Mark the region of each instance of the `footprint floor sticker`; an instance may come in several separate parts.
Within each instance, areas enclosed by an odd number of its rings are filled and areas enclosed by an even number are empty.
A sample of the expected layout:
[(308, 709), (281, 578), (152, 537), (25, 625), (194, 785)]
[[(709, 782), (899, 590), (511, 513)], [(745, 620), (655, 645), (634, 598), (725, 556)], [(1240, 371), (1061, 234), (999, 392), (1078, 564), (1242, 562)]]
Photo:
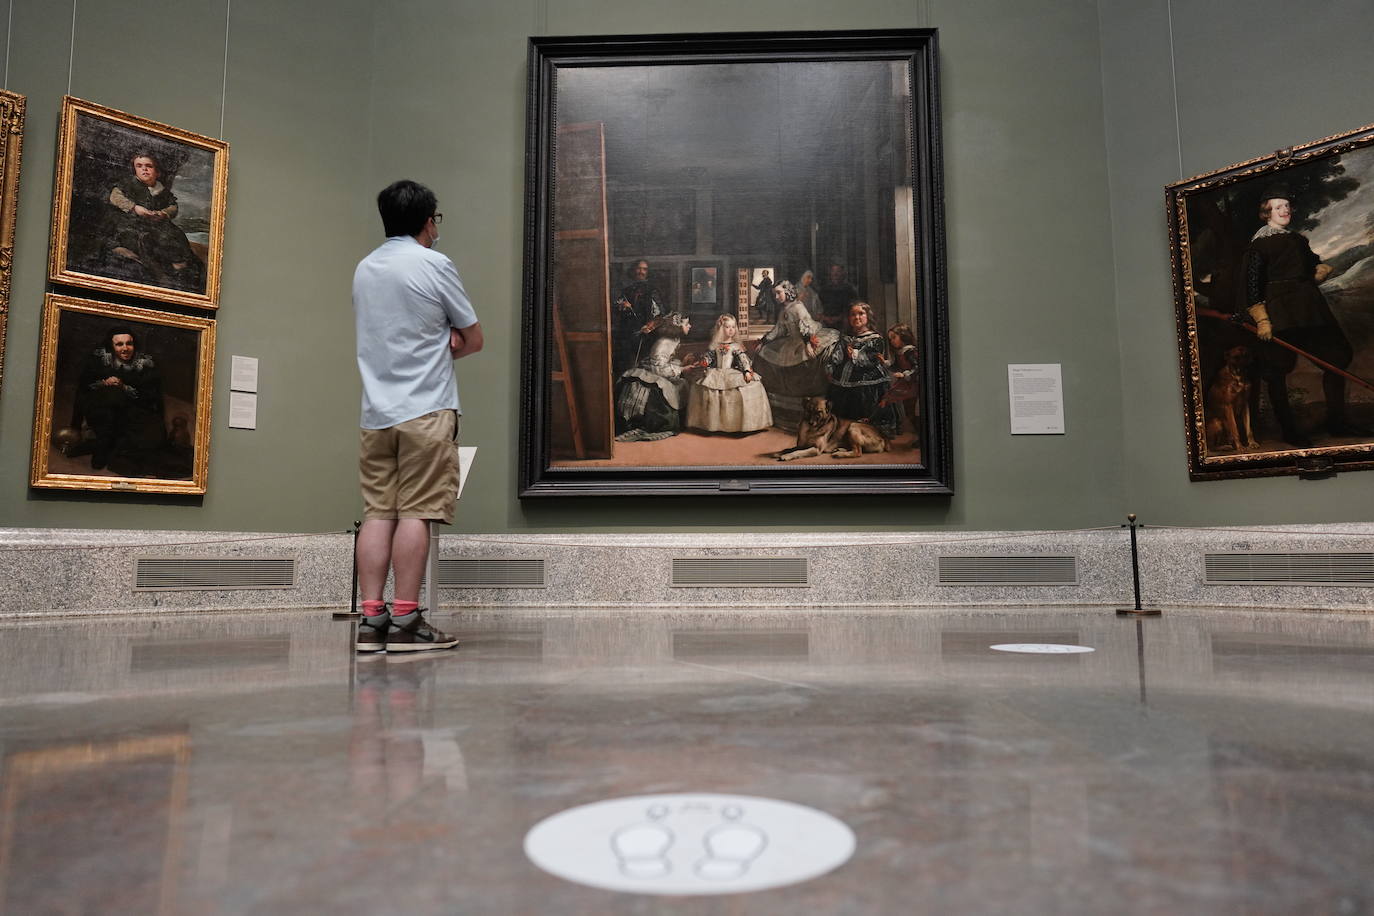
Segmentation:
[(788, 802), (758, 797), (702, 793), (640, 796), (607, 800), (566, 810), (540, 821), (525, 837), (525, 853), (537, 867), (567, 880), (605, 889), (648, 894), (728, 894), (778, 887), (813, 879), (842, 865), (855, 851), (855, 836), (846, 824), (823, 811)]

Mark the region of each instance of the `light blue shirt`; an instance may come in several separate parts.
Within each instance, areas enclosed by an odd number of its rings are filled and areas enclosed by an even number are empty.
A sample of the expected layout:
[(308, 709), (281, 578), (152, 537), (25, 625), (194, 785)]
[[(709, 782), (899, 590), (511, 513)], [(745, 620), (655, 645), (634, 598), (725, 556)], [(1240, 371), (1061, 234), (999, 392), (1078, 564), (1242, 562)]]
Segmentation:
[(391, 237), (360, 262), (355, 272), (352, 294), (357, 334), (357, 359), (362, 381), (361, 428), (381, 430), (444, 408), (461, 412), (449, 344), (449, 327), (464, 329), (478, 322), (455, 265), (446, 255), (425, 247), (409, 236)]

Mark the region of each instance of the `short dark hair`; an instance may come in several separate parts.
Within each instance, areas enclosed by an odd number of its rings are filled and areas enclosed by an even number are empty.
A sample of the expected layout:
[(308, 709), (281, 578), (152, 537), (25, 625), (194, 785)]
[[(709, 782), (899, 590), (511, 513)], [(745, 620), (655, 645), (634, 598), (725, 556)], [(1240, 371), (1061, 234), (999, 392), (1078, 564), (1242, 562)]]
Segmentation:
[(398, 180), (378, 193), (377, 202), (387, 238), (405, 235), (416, 236), (423, 230), (426, 222), (437, 212), (437, 198), (432, 190), (412, 180)]
[(1259, 218), (1263, 221), (1268, 221), (1272, 214), (1272, 201), (1280, 199), (1288, 201), (1291, 209), (1292, 203), (1290, 198), (1285, 195), (1276, 195), (1274, 196), (1265, 198), (1261, 203), (1259, 209)]
[(158, 157), (152, 152), (145, 150), (139, 150), (132, 155), (129, 161), (132, 168), (135, 161), (140, 158), (145, 158), (151, 160), (158, 171), (162, 172), (162, 166)]
[(137, 336), (130, 327), (121, 325), (112, 327), (109, 331), (107, 337), (107, 342), (110, 347), (110, 352), (114, 353), (114, 345), (113, 340), (115, 336), (122, 335), (130, 336), (137, 349)]

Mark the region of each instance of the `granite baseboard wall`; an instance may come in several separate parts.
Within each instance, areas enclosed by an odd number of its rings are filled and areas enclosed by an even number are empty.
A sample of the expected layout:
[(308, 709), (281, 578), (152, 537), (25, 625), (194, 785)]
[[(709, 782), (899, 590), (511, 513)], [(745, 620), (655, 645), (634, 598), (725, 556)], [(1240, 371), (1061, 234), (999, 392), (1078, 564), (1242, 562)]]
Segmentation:
[[(1033, 606), (1131, 606), (1130, 533), (1113, 528), (1066, 532), (928, 532), (908, 534), (690, 534), (448, 535), (441, 538), (440, 558), (496, 565), (518, 559), (542, 562), (544, 587), (442, 587), (439, 594), (442, 607), (674, 607), (731, 608)], [(0, 616), (95, 615), (136, 610), (169, 611), (348, 607), (351, 593), (351, 537), (346, 534), (281, 535), (244, 533), (43, 529), (0, 529), (0, 573), (11, 587), (0, 593)], [(1149, 528), (1139, 533), (1143, 603), (1161, 607), (1197, 606), (1374, 610), (1374, 574), (1360, 571), (1374, 568), (1374, 524), (1210, 529)], [(279, 588), (135, 589), (135, 569), (150, 558), (294, 560), (294, 585)], [(1342, 581), (1365, 581), (1363, 585), (1245, 583), (1205, 585), (1205, 554), (1233, 552), (1294, 556), (1330, 555)], [(674, 584), (675, 560), (805, 560), (802, 585), (680, 587)], [(1003, 569), (1000, 584), (941, 584), (941, 568), (955, 558), (989, 558), (994, 579), (999, 563), (1046, 557), (1072, 557), (1070, 584), (1015, 584)]]

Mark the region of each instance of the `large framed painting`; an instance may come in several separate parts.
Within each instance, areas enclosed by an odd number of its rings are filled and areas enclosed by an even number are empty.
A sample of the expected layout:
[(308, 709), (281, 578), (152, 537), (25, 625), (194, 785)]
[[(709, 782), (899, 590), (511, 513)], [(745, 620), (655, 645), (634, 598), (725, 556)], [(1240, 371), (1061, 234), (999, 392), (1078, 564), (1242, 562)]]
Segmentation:
[(1318, 477), (1345, 470), (1374, 468), (1374, 124), (1353, 131), (1292, 147), (1172, 184), (1166, 190), (1190, 475), (1195, 480), (1290, 474)]
[(49, 294), (45, 299), (30, 484), (36, 488), (204, 495), (208, 476), (211, 402), (216, 326), (212, 319)]
[(64, 97), (60, 124), (49, 278), (55, 282), (210, 309), (218, 305), (223, 250), (229, 147), (225, 142), (68, 96)]
[(936, 33), (926, 30), (537, 38), (530, 41), (520, 496), (756, 494), (950, 494), (952, 448)]
[(17, 215), (18, 194), (26, 104), (25, 96), (0, 89), (0, 383), (3, 382), (4, 357), (11, 292), (11, 283)]

